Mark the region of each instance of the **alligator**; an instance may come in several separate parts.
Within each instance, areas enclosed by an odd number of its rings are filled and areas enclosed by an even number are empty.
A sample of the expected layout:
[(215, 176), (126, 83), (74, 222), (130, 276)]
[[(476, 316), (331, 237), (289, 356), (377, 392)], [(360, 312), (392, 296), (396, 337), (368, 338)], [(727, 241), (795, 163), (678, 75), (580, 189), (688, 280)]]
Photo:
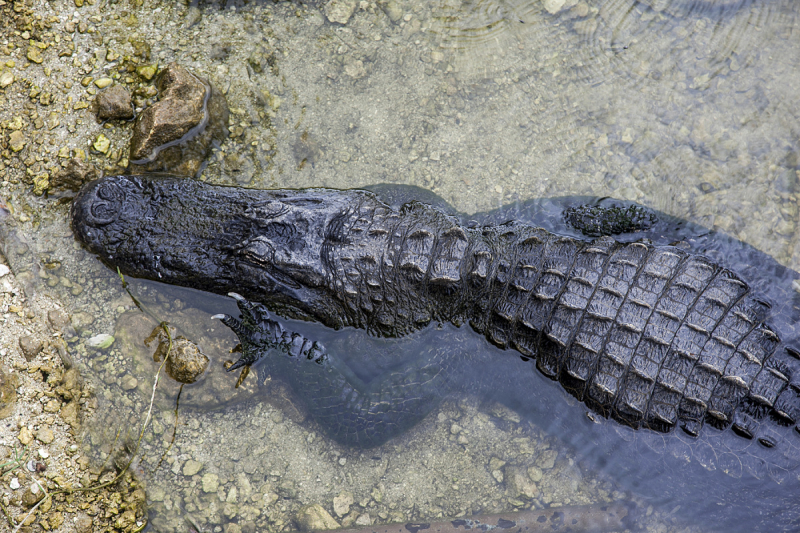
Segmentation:
[(343, 398), (335, 408), (308, 392), (320, 418), (339, 441), (358, 446), (377, 446), (427, 414), (435, 394), (454, 381), (442, 369), (458, 366), (442, 354), (382, 378), (381, 385), (359, 391), (335, 365), (323, 347), (299, 334), (288, 332), (270, 316), (265, 305), (283, 317), (318, 322), (333, 329), (360, 328), (375, 336), (399, 338), (434, 325), (468, 326), (500, 349), (513, 350), (595, 412), (632, 427), (667, 433), (679, 426), (689, 436), (698, 436), (705, 424), (733, 431), (768, 448), (778, 444), (773, 427), (800, 427), (800, 357), (768, 322), (772, 305), (737, 274), (705, 256), (677, 246), (653, 244), (642, 239), (623, 243), (605, 235), (592, 240), (559, 234), (519, 222), (464, 224), (440, 208), (413, 201), (395, 208), (364, 190), (248, 190), (168, 177), (110, 176), (87, 184), (72, 203), (72, 227), (78, 239), (105, 262), (127, 275), (224, 294), (236, 293), (242, 317), (220, 316), (240, 337), (244, 354), (233, 368), (251, 365), (274, 350), (292, 359), (297, 389), (310, 392), (315, 382), (323, 398)]

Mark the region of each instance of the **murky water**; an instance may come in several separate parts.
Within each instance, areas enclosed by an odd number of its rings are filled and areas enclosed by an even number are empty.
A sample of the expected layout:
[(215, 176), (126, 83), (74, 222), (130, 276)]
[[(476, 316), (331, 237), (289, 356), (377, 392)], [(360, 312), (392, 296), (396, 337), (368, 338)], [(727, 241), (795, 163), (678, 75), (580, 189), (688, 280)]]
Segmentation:
[[(232, 112), (232, 137), (214, 154), (202, 179), (218, 183), (265, 187), (361, 187), (377, 183), (415, 185), (435, 192), (461, 212), (473, 213), (536, 197), (570, 195), (610, 196), (631, 200), (725, 232), (761, 249), (791, 269), (800, 266), (797, 232), (800, 165), (800, 18), (792, 0), (572, 0), (398, 1), (358, 3), (345, 24), (330, 23), (326, 3), (221, 2), (98, 6), (97, 36), (75, 33), (79, 57), (92, 56), (94, 48), (128, 50), (131, 39), (150, 43), (154, 63), (177, 61), (207, 77), (226, 93)], [(543, 378), (534, 382), (544, 412), (530, 407), (524, 417), (500, 405), (468, 398), (449, 401), (413, 431), (374, 450), (356, 451), (330, 443), (277, 381), (264, 396), (232, 388), (235, 378), (218, 371), (236, 340), (224, 327), (201, 317), (234, 310), (229, 300), (132, 281), (132, 290), (158, 317), (171, 321), (202, 346), (218, 373), (191, 387), (160, 384), (152, 427), (145, 434), (138, 470), (147, 481), (153, 531), (187, 530), (187, 517), (206, 531), (292, 530), (300, 507), (318, 502), (343, 525), (429, 520), (552, 505), (592, 504), (622, 499), (653, 505), (644, 526), (652, 531), (715, 530), (719, 523), (681, 514), (681, 506), (705, 493), (732, 507), (742, 532), (782, 523), (778, 508), (752, 517), (744, 500), (729, 499), (727, 468), (690, 453), (661, 453), (649, 469), (647, 451), (627, 469), (612, 449), (635, 438), (620, 429), (592, 430), (584, 410)], [(43, 267), (30, 278), (31, 290), (53, 291), (79, 319), (73, 349), (81, 364), (93, 372), (100, 402), (98, 421), (85, 439), (101, 458), (126, 438), (134, 443), (150, 398), (156, 365), (139, 345), (154, 325), (140, 316), (114, 274), (73, 245), (63, 206), (47, 208), (19, 230)], [(762, 485), (746, 480), (729, 490), (771, 498), (783, 488), (797, 491), (797, 472), (787, 472), (782, 484)], [(85, 340), (98, 333), (115, 333), (117, 341), (107, 353), (85, 347)], [(80, 123), (73, 148), (94, 137), (100, 128)], [(104, 133), (123, 151), (130, 130), (119, 127)], [(16, 204), (41, 205), (17, 189), (7, 193)], [(685, 462), (694, 463), (685, 484), (675, 480)], [(113, 71), (114, 62), (100, 57), (96, 68)], [(86, 17), (63, 8), (64, 19)], [(657, 498), (653, 485), (669, 487)]]

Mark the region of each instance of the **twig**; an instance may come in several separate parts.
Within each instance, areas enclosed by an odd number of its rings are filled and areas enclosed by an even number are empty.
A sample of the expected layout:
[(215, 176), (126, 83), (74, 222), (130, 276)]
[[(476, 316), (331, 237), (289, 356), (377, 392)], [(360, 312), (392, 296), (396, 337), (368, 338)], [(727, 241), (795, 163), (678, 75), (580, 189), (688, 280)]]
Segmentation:
[(0, 508), (3, 512), (6, 518), (10, 525), (10, 527), (15, 527), (15, 522), (5, 505), (3, 503), (1, 499), (0, 500)]
[(161, 465), (169, 453), (171, 449), (174, 444), (176, 438), (178, 425), (178, 416), (179, 402), (184, 384), (182, 383), (180, 386), (176, 399), (174, 412), (175, 420), (173, 428), (173, 432), (171, 440), (167, 448), (162, 455), (159, 462), (153, 470), (154, 473)]

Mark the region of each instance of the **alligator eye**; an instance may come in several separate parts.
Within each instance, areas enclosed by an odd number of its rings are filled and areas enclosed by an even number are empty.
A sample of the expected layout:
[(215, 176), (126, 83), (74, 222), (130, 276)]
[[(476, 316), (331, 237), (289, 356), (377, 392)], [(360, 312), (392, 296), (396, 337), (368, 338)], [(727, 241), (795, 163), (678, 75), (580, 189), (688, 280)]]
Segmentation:
[(90, 211), (92, 221), (94, 225), (105, 225), (114, 221), (117, 217), (125, 199), (124, 190), (113, 182), (105, 182), (100, 185), (95, 194), (95, 199), (91, 202)]
[(242, 249), (238, 252), (242, 257), (257, 264), (261, 264), (271, 266), (273, 262), (275, 250), (271, 245), (262, 238), (256, 238), (250, 242)]

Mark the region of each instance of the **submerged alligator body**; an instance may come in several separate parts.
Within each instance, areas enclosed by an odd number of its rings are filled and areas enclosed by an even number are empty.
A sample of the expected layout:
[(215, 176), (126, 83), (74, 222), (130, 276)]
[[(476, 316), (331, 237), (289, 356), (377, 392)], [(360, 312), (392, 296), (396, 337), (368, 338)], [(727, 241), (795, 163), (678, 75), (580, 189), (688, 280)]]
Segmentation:
[[(584, 241), (520, 223), (465, 225), (438, 209), (415, 201), (394, 209), (369, 192), (316, 189), (262, 191), (212, 186), (191, 180), (116, 175), (88, 184), (73, 203), (72, 222), (76, 235), (90, 249), (125, 274), (224, 294), (236, 291), (284, 316), (316, 321), (333, 328), (360, 327), (378, 336), (401, 337), (433, 323), (468, 324), (496, 346), (515, 350), (594, 411), (633, 427), (668, 432), (677, 426), (696, 437), (705, 423), (721, 429), (729, 428), (770, 448), (780, 439), (773, 429), (800, 423), (800, 358), (766, 322), (771, 307), (736, 274), (705, 257), (674, 246), (658, 246), (645, 242), (618, 242), (608, 236)], [(373, 397), (352, 398), (335, 436), (344, 442), (369, 446), (381, 443), (426, 413), (427, 396), (405, 417), (375, 389)], [(304, 340), (292, 350), (290, 341), (280, 341), (265, 310), (244, 318), (250, 329), (234, 328), (246, 347), (241, 364), (251, 364), (274, 347), (294, 356), (312, 345)], [(437, 390), (443, 386), (436, 370), (448, 365), (426, 361), (421, 372), (431, 378), (411, 380)], [(377, 411), (371, 420), (365, 401)], [(346, 428), (349, 422), (361, 426), (357, 431)], [(369, 437), (362, 426), (373, 424)], [(228, 316), (228, 324), (242, 324)]]

